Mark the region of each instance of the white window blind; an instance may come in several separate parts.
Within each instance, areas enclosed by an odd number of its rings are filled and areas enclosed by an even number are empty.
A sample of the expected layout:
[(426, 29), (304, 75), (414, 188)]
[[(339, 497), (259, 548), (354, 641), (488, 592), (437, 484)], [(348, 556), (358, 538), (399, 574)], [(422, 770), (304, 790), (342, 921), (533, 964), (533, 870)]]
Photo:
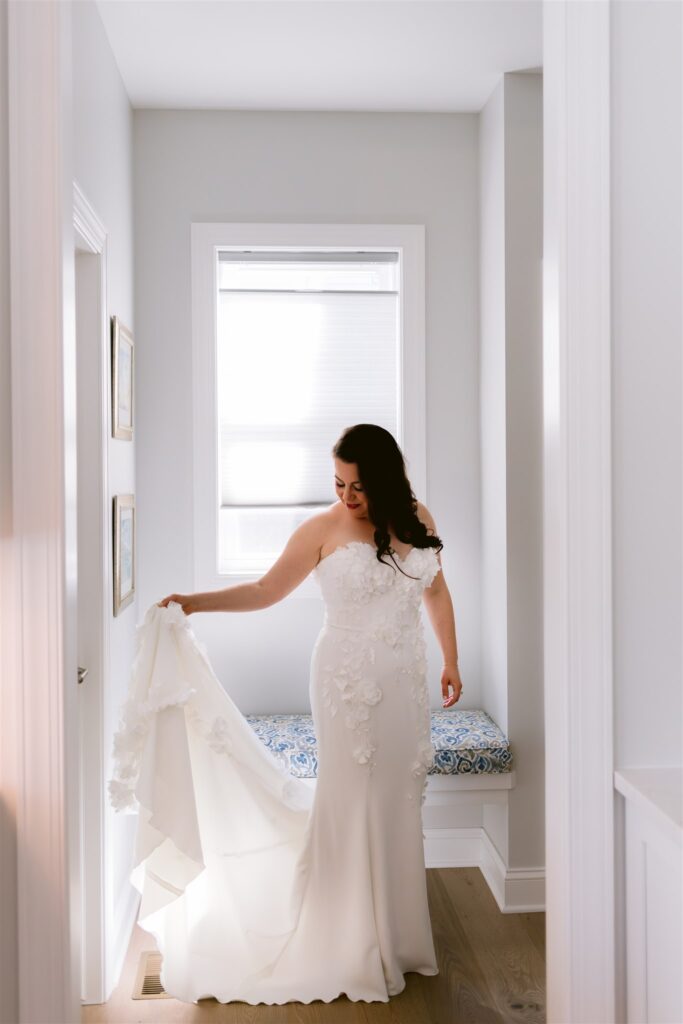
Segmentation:
[[(263, 517), (242, 519), (241, 533), (229, 511), (312, 508), (335, 501), (331, 447), (344, 428), (358, 422), (375, 422), (399, 437), (399, 298), (400, 266), (397, 252), (250, 252), (218, 251), (218, 283), (217, 387), (219, 495), (223, 528), (221, 562), (248, 559), (245, 531), (263, 536)], [(281, 530), (276, 530), (267, 548), (278, 550)]]

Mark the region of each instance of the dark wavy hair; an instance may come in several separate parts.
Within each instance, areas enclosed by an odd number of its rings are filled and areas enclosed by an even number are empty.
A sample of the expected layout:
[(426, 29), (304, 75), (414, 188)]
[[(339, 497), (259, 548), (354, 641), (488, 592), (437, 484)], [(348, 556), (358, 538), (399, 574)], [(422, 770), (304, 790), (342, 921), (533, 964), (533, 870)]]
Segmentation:
[(359, 477), (367, 500), (369, 520), (375, 525), (374, 535), (378, 561), (388, 565), (382, 555), (389, 554), (395, 567), (403, 572), (390, 551), (389, 525), (399, 540), (418, 548), (434, 547), (440, 552), (444, 543), (417, 517), (417, 500), (406, 474), (404, 456), (392, 434), (377, 424), (361, 423), (347, 428), (333, 446), (332, 455), (344, 462), (357, 465)]

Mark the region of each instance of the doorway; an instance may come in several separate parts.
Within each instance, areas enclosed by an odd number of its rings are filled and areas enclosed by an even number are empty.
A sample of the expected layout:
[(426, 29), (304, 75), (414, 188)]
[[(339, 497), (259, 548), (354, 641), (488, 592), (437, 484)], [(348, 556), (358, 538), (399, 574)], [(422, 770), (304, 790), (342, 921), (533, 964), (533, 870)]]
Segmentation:
[[(604, 753), (600, 766), (571, 763), (565, 754), (580, 737), (609, 736), (612, 709), (608, 667), (602, 652), (608, 624), (599, 614), (603, 592), (579, 575), (583, 565), (597, 565), (608, 576), (609, 535), (580, 529), (588, 520), (574, 494), (601, 502), (608, 478), (608, 449), (579, 443), (596, 418), (604, 416), (603, 392), (608, 393), (609, 379), (602, 365), (597, 388), (591, 373), (591, 347), (600, 356), (609, 338), (601, 303), (609, 277), (609, 261), (600, 245), (587, 246), (580, 229), (594, 222), (599, 243), (604, 240), (605, 219), (591, 216), (593, 209), (606, 210), (609, 203), (594, 204), (593, 188), (609, 197), (609, 177), (587, 172), (593, 158), (610, 152), (602, 143), (610, 122), (604, 117), (608, 92), (602, 57), (609, 47), (609, 5), (547, 5), (544, 81), (553, 83), (544, 100), (547, 147), (546, 175), (556, 231), (544, 268), (549, 313), (546, 332), (553, 358), (546, 366), (546, 552), (556, 558), (548, 574), (550, 606), (545, 628), (549, 642), (548, 679), (562, 679), (580, 662), (592, 698), (569, 706), (550, 704), (547, 717), (549, 743), (547, 805), (556, 812), (548, 825), (549, 994), (551, 1019), (613, 1020), (611, 908), (601, 897), (610, 888), (611, 813), (603, 813), (612, 798), (608, 743), (593, 746)], [(17, 833), (25, 848), (42, 853), (37, 865), (28, 857), (19, 871), (19, 930), (21, 1019), (73, 1019), (69, 967), (68, 921), (66, 808), (69, 793), (62, 774), (64, 715), (56, 703), (72, 673), (70, 608), (62, 593), (74, 563), (70, 534), (63, 527), (63, 481), (42, 451), (43, 425), (59, 429), (64, 382), (58, 358), (72, 340), (62, 312), (70, 297), (56, 288), (75, 249), (61, 250), (63, 198), (54, 185), (70, 162), (68, 132), (60, 133), (70, 114), (61, 93), (68, 7), (12, 5), (10, 102), (14, 180), (11, 258), (16, 284), (12, 291), (13, 413), (17, 457), (16, 479), (22, 472), (41, 499), (26, 485), (16, 496), (18, 511), (57, 508), (56, 526), (47, 536), (46, 557), (25, 562), (25, 586), (16, 610), (19, 621), (31, 624), (17, 685), (28, 698), (36, 693), (29, 730), (20, 716), (21, 759), (20, 792), (31, 796), (45, 777), (42, 767), (54, 768), (49, 815), (31, 815), (21, 807)], [(54, 679), (49, 679), (31, 650), (33, 635), (60, 655)], [(566, 636), (576, 610), (587, 634), (597, 622), (600, 636), (579, 662), (581, 631)], [(38, 380), (48, 399), (36, 417), (33, 403), (20, 404)], [(569, 457), (581, 449), (602, 459), (595, 473)], [(595, 296), (587, 314), (601, 344), (592, 347), (594, 334), (586, 330), (585, 291)], [(600, 21), (596, 48), (582, 47), (595, 17)], [(591, 275), (593, 263), (580, 264), (586, 251), (601, 257), (599, 276)], [(33, 615), (32, 597), (47, 593), (52, 599)], [(42, 984), (36, 986), (30, 966), (37, 961), (43, 966)], [(22, 526), (17, 547), (28, 546), (28, 527)], [(575, 848), (591, 851), (591, 858), (571, 858)], [(573, 565), (561, 561), (572, 540)], [(567, 292), (577, 315), (567, 317)], [(594, 77), (598, 81), (601, 104), (595, 103)], [(546, 686), (546, 696), (569, 691)], [(38, 868), (56, 866), (42, 880)], [(582, 840), (598, 838), (601, 850)], [(42, 302), (34, 301), (47, 281)], [(46, 915), (44, 906), (54, 904), (54, 913)], [(583, 34), (573, 30), (579, 18)], [(583, 945), (585, 934), (597, 937)]]

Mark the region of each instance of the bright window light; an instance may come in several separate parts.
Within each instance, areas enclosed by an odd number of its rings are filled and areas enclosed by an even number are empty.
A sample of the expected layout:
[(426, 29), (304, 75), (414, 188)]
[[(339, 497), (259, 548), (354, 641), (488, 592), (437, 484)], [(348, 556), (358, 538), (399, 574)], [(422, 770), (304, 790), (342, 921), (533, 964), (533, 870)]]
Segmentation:
[(282, 549), (289, 534), (306, 515), (335, 501), (331, 447), (345, 427), (361, 421), (383, 425), (399, 439), (400, 355), (400, 264), (398, 252), (242, 252), (218, 250), (216, 386), (218, 418), (219, 572), (264, 571)]

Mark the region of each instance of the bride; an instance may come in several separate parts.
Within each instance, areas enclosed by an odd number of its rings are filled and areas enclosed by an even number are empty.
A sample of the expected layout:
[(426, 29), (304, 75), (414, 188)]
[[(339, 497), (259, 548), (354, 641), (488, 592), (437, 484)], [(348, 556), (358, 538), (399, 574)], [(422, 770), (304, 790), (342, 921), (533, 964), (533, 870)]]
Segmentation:
[[(138, 810), (135, 864), (131, 879), (142, 894), (138, 923), (155, 937), (163, 958), (161, 980), (167, 994), (189, 1002), (212, 996), (222, 1002), (268, 1003), (331, 1001), (345, 993), (350, 1000), (385, 1001), (405, 988), (404, 973), (438, 974), (428, 909), (422, 823), (427, 771), (433, 762), (425, 646), (420, 609), (423, 598), (444, 657), (441, 681), (444, 708), (453, 706), (461, 694), (452, 601), (440, 567), (440, 542), (432, 516), (411, 490), (402, 453), (391, 433), (375, 424), (348, 427), (332, 450), (338, 503), (300, 524), (272, 568), (258, 580), (207, 593), (172, 594), (150, 608), (139, 630), (130, 693), (115, 742), (112, 805)], [(279, 602), (312, 572), (321, 588), (326, 614), (312, 653), (309, 692), (320, 762), (314, 790), (287, 773), (258, 738), (213, 673), (205, 651), (189, 628), (188, 616), (197, 612), (259, 610)]]

